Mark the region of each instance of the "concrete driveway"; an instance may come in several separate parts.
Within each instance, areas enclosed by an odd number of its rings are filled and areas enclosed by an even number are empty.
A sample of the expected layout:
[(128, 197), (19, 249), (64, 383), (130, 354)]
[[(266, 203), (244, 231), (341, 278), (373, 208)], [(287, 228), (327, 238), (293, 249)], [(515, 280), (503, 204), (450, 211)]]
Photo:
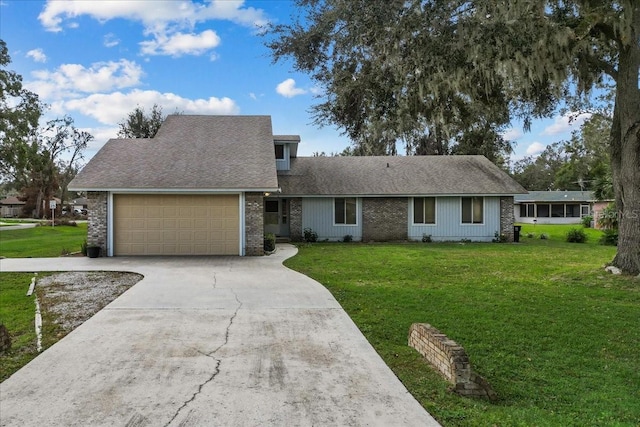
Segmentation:
[(295, 254), (294, 246), (279, 245), (277, 253), (268, 257), (134, 258), (102, 258), (0, 259), (0, 271), (83, 271), (96, 270), (129, 271), (144, 274), (144, 279), (0, 385), (0, 425), (5, 426), (245, 426), (435, 426), (439, 425), (414, 399), (377, 354), (328, 291), (312, 279), (281, 266), (283, 260)]

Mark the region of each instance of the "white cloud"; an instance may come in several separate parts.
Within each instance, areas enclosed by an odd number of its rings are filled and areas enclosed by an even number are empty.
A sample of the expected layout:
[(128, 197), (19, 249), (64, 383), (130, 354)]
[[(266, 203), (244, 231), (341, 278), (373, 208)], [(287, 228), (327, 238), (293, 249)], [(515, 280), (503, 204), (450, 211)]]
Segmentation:
[(36, 80), (25, 83), (27, 88), (45, 99), (76, 96), (80, 93), (102, 92), (136, 86), (140, 84), (140, 80), (144, 73), (139, 65), (134, 62), (123, 59), (116, 62), (112, 61), (96, 63), (87, 68), (79, 64), (63, 64), (54, 71), (40, 70), (32, 73)]
[(250, 7), (244, 7), (244, 1), (214, 0), (203, 3), (189, 0), (179, 1), (160, 1), (156, 0), (134, 1), (100, 1), (70, 0), (64, 1), (48, 0), (38, 18), (46, 30), (56, 32), (62, 30), (61, 24), (66, 20), (86, 15), (100, 21), (106, 21), (119, 18), (142, 22), (147, 30), (152, 30), (170, 24), (191, 27), (196, 23), (211, 20), (226, 20), (250, 27), (260, 27), (265, 25), (268, 21), (263, 10)]
[(534, 142), (528, 146), (526, 150), (526, 154), (530, 156), (534, 156), (539, 154), (543, 151), (545, 150), (546, 146), (543, 144), (539, 142)]
[(522, 137), (524, 135), (522, 131), (520, 129), (514, 128), (510, 128), (503, 133), (503, 138), (508, 141), (515, 141)]
[(109, 48), (117, 46), (120, 42), (120, 41), (113, 33), (109, 33), (104, 36), (103, 41), (104, 46)]
[(216, 47), (220, 44), (220, 38), (213, 30), (206, 30), (199, 34), (189, 33), (175, 33), (171, 35), (161, 34), (156, 34), (156, 40), (140, 42), (141, 52), (148, 55), (169, 55), (174, 57), (178, 57), (185, 54), (198, 55), (205, 53), (207, 51)]
[(543, 130), (542, 135), (555, 135), (567, 132), (572, 130), (578, 127), (587, 119), (592, 115), (589, 113), (583, 113), (576, 115), (573, 113), (569, 113), (562, 116), (555, 116), (553, 124), (548, 126)]
[[(154, 38), (140, 43), (143, 54), (180, 56), (186, 54), (199, 55), (219, 44), (219, 37), (211, 30), (207, 30), (197, 35), (192, 33), (196, 24), (214, 20), (225, 20), (256, 29), (263, 28), (269, 22), (263, 10), (244, 6), (244, 1), (210, 0), (204, 3), (192, 0), (172, 1), (147, 0), (143, 1), (103, 1), (69, 0), (64, 1), (48, 0), (38, 18), (46, 30), (54, 32), (62, 31), (63, 22), (70, 27), (78, 24), (69, 20), (82, 16), (88, 16), (100, 22), (105, 22), (116, 18), (139, 22), (143, 25), (145, 35)], [(105, 44), (114, 42), (105, 40)], [(216, 58), (213, 54), (211, 60)]]
[(106, 125), (113, 125), (122, 121), (137, 105), (150, 111), (154, 103), (162, 107), (165, 114), (177, 112), (188, 114), (224, 114), (231, 115), (239, 113), (239, 108), (233, 100), (227, 97), (221, 98), (211, 97), (207, 99), (188, 99), (172, 93), (163, 93), (155, 91), (148, 91), (134, 90), (128, 93), (116, 92), (108, 94), (93, 94), (85, 98), (68, 100), (63, 103), (64, 110), (74, 110), (91, 117)]
[(37, 48), (29, 51), (26, 54), (26, 56), (31, 58), (36, 62), (44, 63), (48, 60), (44, 52), (41, 48)]
[(276, 90), (277, 93), (285, 97), (290, 98), (294, 97), (298, 95), (306, 94), (307, 92), (306, 90), (295, 87), (296, 83), (294, 79), (290, 78), (277, 85)]

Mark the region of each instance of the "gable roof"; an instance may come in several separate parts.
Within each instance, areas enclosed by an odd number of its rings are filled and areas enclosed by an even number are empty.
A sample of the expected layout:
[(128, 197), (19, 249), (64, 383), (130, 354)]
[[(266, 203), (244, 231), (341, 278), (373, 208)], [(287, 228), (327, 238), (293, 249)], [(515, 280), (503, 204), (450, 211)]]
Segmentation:
[(588, 202), (595, 201), (595, 198), (592, 192), (588, 191), (529, 191), (528, 194), (515, 196), (515, 203), (534, 202)]
[(274, 191), (278, 188), (274, 156), (272, 125), (270, 116), (235, 116), (169, 115), (153, 139), (111, 139), (89, 162), (68, 186), (70, 190), (93, 190), (97, 191), (120, 190), (151, 191), (155, 190), (234, 191)]
[(459, 195), (464, 194), (487, 195), (507, 195), (527, 192), (518, 183), (483, 156), (418, 156), (302, 157), (291, 160), (291, 169), (287, 171), (279, 171), (279, 184), (284, 195), (354, 195)]
[(24, 205), (27, 203), (25, 202), (20, 200), (15, 196), (8, 196), (4, 199), (0, 200), (0, 205)]

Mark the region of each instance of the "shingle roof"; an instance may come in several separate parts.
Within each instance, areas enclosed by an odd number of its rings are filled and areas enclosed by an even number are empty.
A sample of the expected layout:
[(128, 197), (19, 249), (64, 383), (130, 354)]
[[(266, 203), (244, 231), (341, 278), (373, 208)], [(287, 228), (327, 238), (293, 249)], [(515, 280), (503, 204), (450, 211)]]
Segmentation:
[(70, 190), (109, 190), (120, 189), (143, 190), (165, 189), (196, 190), (241, 190), (272, 191), (278, 187), (274, 156), (272, 125), (270, 116), (226, 116), (170, 115), (165, 121), (153, 139), (112, 139), (97, 153), (69, 185)]
[(589, 191), (530, 191), (526, 194), (515, 196), (515, 203), (532, 202), (587, 202), (595, 200), (593, 193)]
[(410, 195), (505, 194), (526, 193), (526, 190), (505, 173), (483, 156), (368, 156), (366, 157), (302, 157), (291, 160), (291, 171), (279, 171), (279, 182), (283, 195)]
[(20, 201), (17, 197), (13, 196), (9, 196), (4, 199), (0, 200), (0, 204), (3, 205), (23, 205), (27, 203), (23, 201)]

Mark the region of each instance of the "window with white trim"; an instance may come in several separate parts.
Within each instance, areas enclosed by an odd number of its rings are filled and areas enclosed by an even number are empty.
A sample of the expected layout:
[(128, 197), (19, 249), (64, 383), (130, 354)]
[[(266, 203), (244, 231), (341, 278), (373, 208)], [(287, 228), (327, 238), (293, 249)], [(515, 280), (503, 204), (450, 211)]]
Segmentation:
[(346, 198), (334, 198), (334, 224), (339, 225), (355, 225), (357, 222), (357, 205), (356, 198), (350, 197)]
[(436, 218), (435, 219), (436, 206), (436, 202), (435, 197), (414, 197), (413, 200), (413, 224), (435, 224)]
[(483, 213), (484, 197), (473, 196), (475, 197), (461, 197), (462, 215), (462, 224), (483, 224)]

